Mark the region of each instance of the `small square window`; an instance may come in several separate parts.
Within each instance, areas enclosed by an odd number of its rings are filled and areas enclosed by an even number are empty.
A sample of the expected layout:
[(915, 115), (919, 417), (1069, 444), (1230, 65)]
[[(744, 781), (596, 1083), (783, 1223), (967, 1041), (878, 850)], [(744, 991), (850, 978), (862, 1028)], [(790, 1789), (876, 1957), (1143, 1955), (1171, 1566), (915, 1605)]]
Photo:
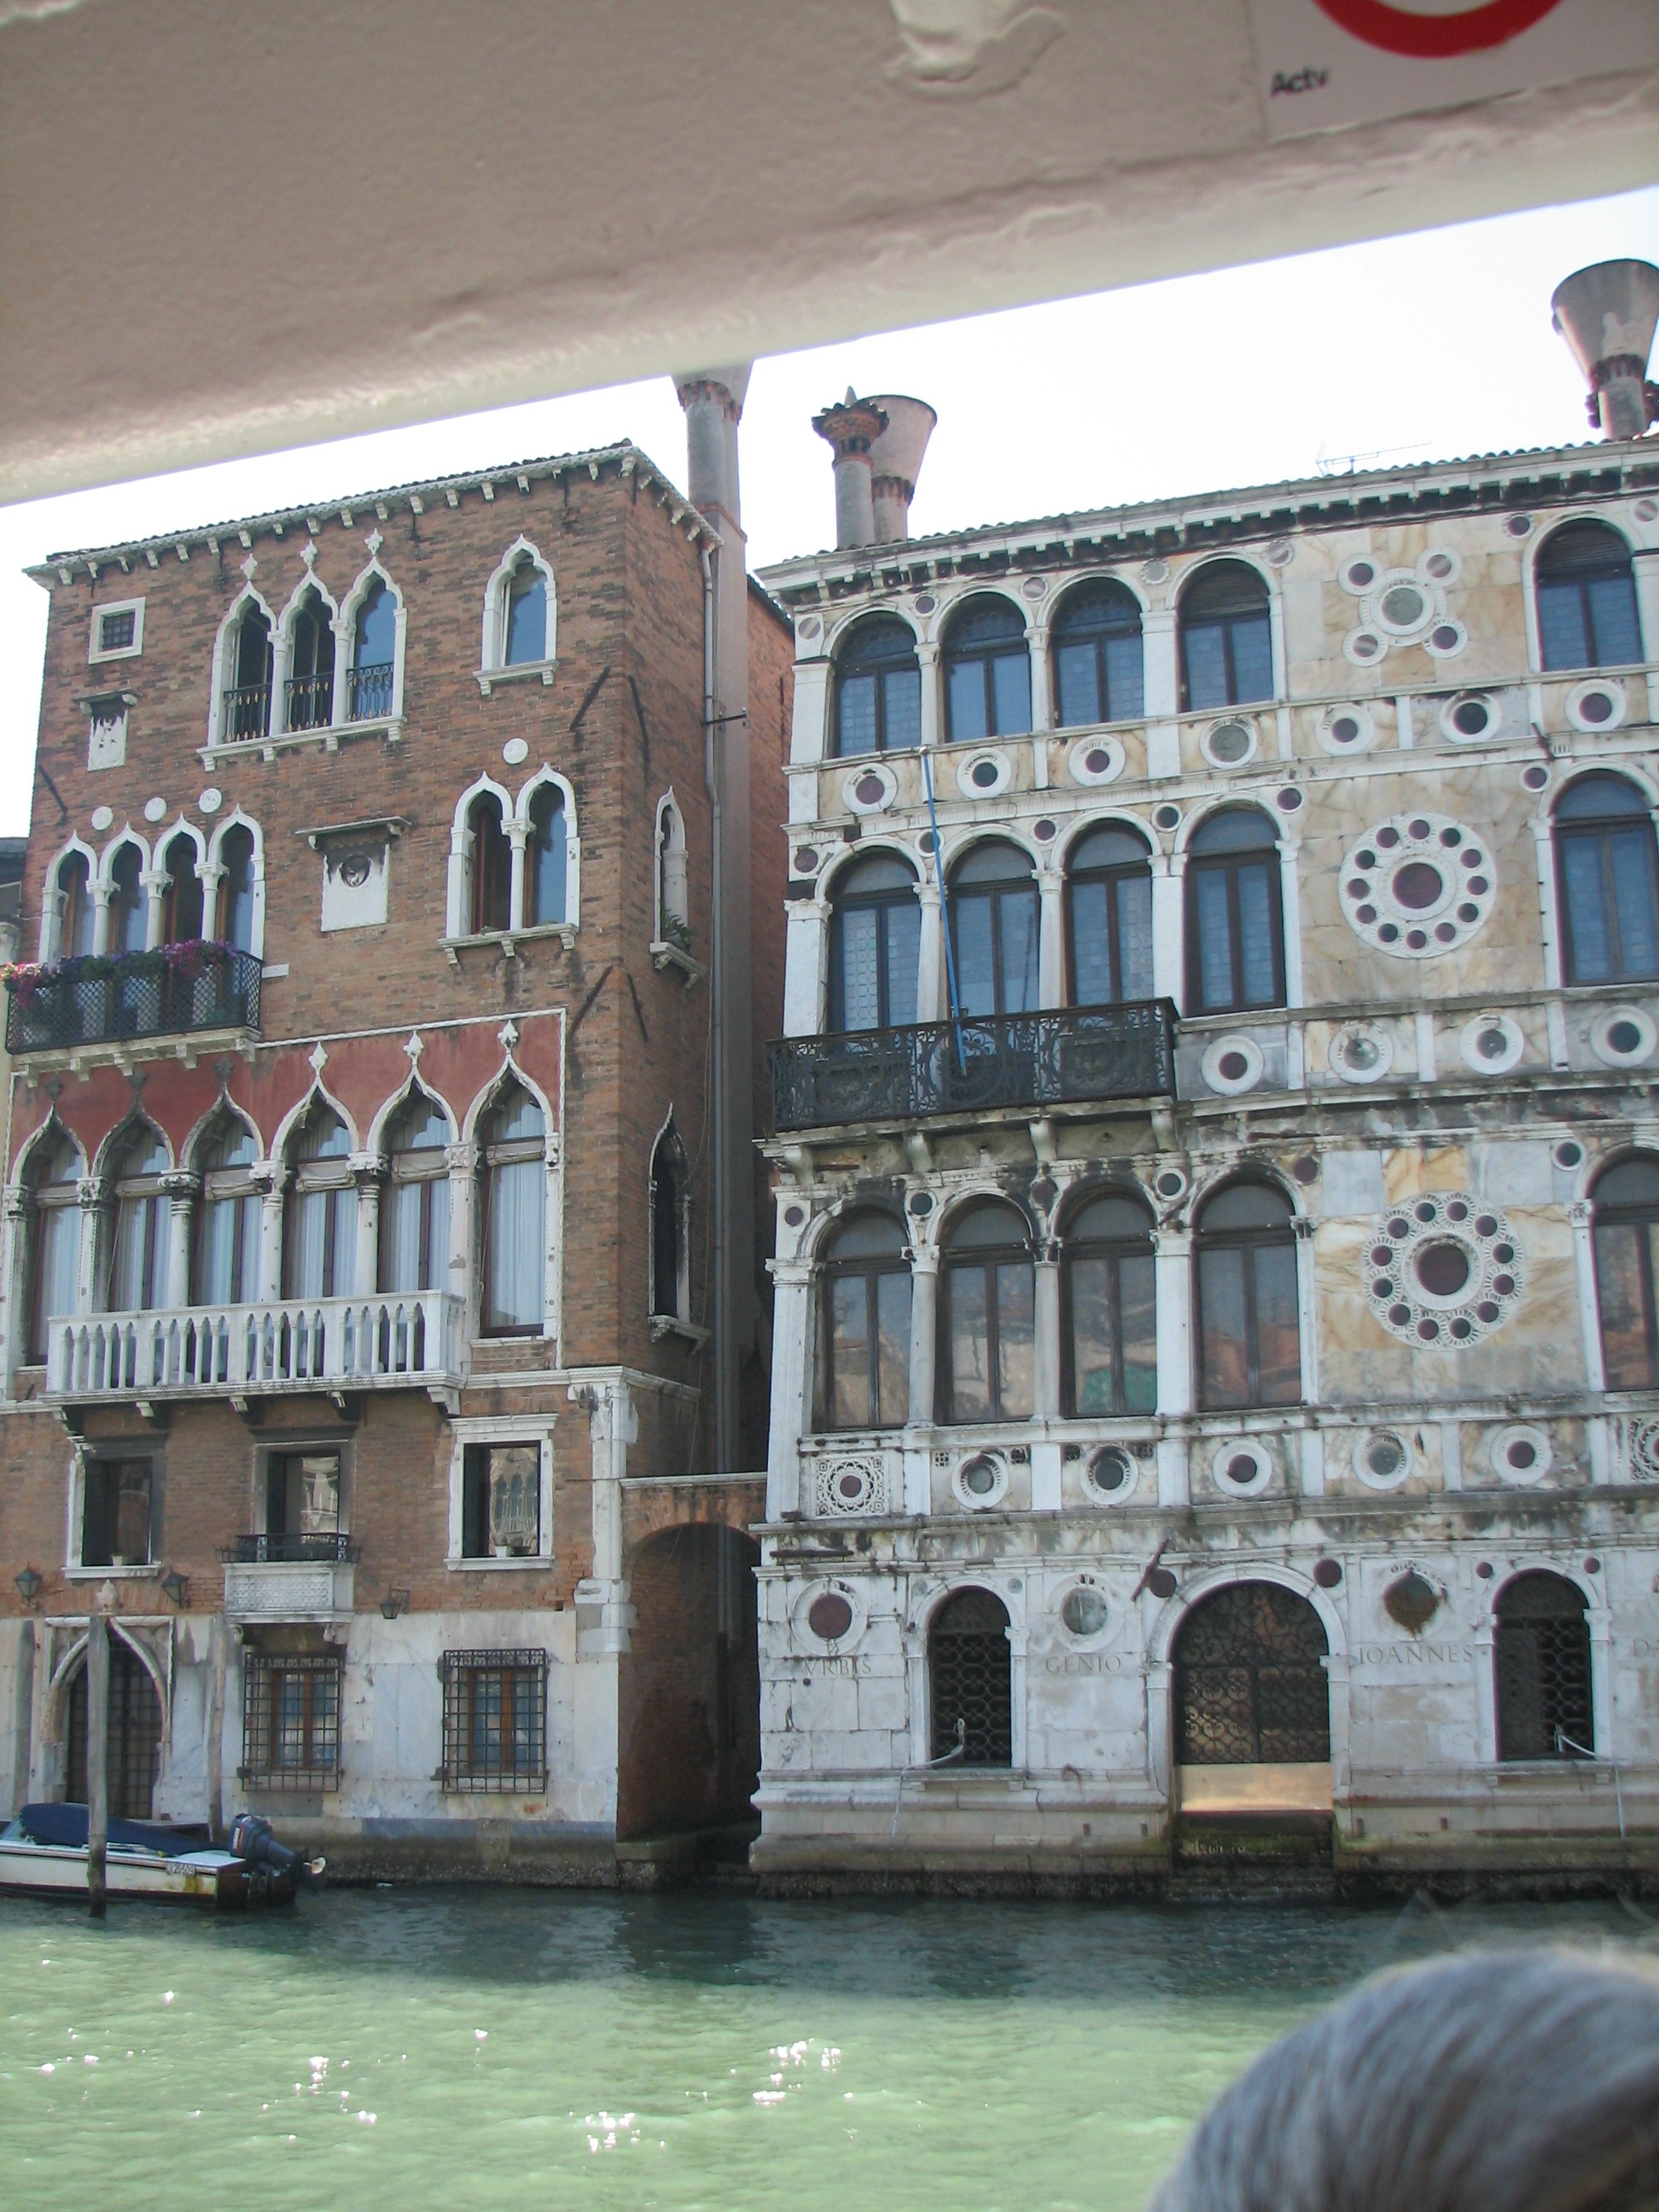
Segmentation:
[(338, 1788), (340, 1697), (343, 1662), (338, 1655), (248, 1653), (244, 1663), (244, 1759), (238, 1778), (271, 1790), (332, 1790)]
[(85, 1468), (80, 1564), (84, 1566), (139, 1566), (152, 1563), (152, 1465), (146, 1460), (89, 1462)]
[(443, 1655), (443, 1789), (453, 1793), (533, 1794), (546, 1788), (545, 1721), (547, 1655), (544, 1650), (453, 1651)]
[(347, 1559), (350, 1550), (342, 1529), (342, 1464), (338, 1450), (316, 1450), (273, 1454), (264, 1463), (264, 1522), (259, 1555), (266, 1561), (325, 1562)]
[(533, 1558), (542, 1555), (540, 1445), (536, 1441), (493, 1443), (470, 1443), (465, 1447), (463, 1474), (462, 1557), (468, 1559)]
[(144, 600), (137, 600), (99, 606), (93, 610), (88, 658), (90, 662), (135, 657), (142, 652)]

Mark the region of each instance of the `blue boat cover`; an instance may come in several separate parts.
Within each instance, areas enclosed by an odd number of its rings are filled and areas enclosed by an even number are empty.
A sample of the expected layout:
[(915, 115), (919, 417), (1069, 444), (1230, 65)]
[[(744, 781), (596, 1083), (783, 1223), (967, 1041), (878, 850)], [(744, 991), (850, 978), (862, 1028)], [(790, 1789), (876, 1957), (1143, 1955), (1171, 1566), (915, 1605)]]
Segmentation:
[[(109, 1820), (107, 1826), (108, 1848), (151, 1851), (168, 1856), (210, 1845), (210, 1834), (206, 1826), (175, 1825)], [(18, 1824), (29, 1838), (39, 1844), (70, 1849), (86, 1849), (88, 1838), (88, 1808), (82, 1803), (36, 1803), (25, 1805), (17, 1816)]]

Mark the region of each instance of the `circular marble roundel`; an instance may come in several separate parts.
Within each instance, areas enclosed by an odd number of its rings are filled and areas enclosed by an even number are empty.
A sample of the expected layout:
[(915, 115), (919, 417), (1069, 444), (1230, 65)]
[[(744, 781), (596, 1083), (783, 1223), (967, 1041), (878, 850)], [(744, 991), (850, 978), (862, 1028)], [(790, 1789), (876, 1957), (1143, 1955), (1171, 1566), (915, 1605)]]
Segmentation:
[(1492, 854), (1484, 836), (1438, 813), (1404, 812), (1375, 826), (1350, 848), (1343, 864), (1340, 894), (1345, 916), (1357, 935), (1376, 949), (1398, 957), (1429, 957), (1455, 949), (1473, 938), (1487, 920), (1496, 896), (1497, 879)]
[(1362, 1257), (1365, 1287), (1373, 1314), (1394, 1336), (1416, 1348), (1454, 1350), (1480, 1340), (1507, 1319), (1518, 1303), (1524, 1285), (1524, 1254), (1505, 1216), (1466, 1192), (1429, 1193), (1406, 1201), (1376, 1221)]

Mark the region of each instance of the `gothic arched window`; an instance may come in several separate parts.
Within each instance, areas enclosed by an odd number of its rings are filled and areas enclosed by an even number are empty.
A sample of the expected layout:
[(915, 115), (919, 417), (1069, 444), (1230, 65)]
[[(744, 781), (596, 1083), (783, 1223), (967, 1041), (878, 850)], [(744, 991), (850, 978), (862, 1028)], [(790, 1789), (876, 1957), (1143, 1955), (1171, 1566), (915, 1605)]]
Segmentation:
[(482, 1327), (487, 1336), (538, 1333), (544, 1319), (546, 1150), (544, 1119), (538, 1106), (523, 1085), (511, 1082), (500, 1097), (484, 1124), (483, 1170), (484, 1180)]
[(290, 1299), (317, 1299), (352, 1296), (355, 1287), (358, 1199), (349, 1161), (350, 1136), (343, 1120), (325, 1101), (315, 1101), (289, 1144), (289, 1157), (293, 1167), (293, 1181), (288, 1200), (284, 1261), (284, 1295)]
[(449, 1124), (441, 1109), (425, 1093), (416, 1091), (392, 1120), (387, 1136), (388, 1177), (380, 1211), (380, 1288), (386, 1293), (411, 1293), (448, 1287), (450, 1219), (447, 1158)]

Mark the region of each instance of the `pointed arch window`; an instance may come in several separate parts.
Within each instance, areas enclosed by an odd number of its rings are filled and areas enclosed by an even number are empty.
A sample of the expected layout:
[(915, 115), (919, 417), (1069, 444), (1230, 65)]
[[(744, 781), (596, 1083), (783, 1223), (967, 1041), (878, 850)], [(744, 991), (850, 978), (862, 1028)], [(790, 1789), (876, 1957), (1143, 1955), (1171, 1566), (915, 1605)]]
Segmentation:
[(288, 1155), (293, 1175), (285, 1221), (284, 1296), (290, 1299), (316, 1299), (349, 1296), (354, 1292), (358, 1199), (349, 1161), (350, 1139), (343, 1121), (325, 1101), (316, 1099), (289, 1144)]
[(963, 1015), (988, 1016), (1036, 1011), (1039, 1003), (1039, 942), (1038, 895), (1032, 861), (1020, 848), (1000, 838), (975, 844), (951, 872), (948, 902), (957, 995)]
[(692, 939), (690, 924), (687, 846), (684, 822), (672, 791), (659, 800), (657, 811), (656, 872), (655, 890), (656, 911), (655, 942), (672, 945), (683, 952), (690, 952)]
[(1084, 586), (1066, 597), (1054, 626), (1052, 653), (1054, 676), (1057, 727), (1069, 727), (1139, 718), (1145, 710), (1141, 609), (1125, 585), (1110, 580)]
[(872, 1430), (901, 1426), (908, 1419), (912, 1280), (905, 1233), (899, 1221), (882, 1212), (854, 1214), (836, 1231), (825, 1253), (821, 1279), (817, 1426), (823, 1430)]
[(1179, 607), (1183, 707), (1197, 711), (1271, 700), (1273, 690), (1269, 598), (1266, 582), (1243, 562), (1222, 560), (1201, 567), (1181, 597)]
[(910, 1025), (917, 1020), (921, 911), (915, 872), (894, 854), (875, 853), (854, 864), (835, 880), (830, 918), (828, 1029), (832, 1033)]
[(684, 1322), (690, 1319), (690, 1174), (684, 1147), (672, 1121), (658, 1136), (652, 1155), (650, 1176), (651, 1236), (651, 1316)]
[(204, 887), (198, 866), (198, 854), (194, 840), (182, 830), (173, 837), (163, 852), (161, 868), (166, 879), (162, 899), (161, 943), (176, 944), (199, 939), (204, 934)]
[(1601, 1335), (1607, 1388), (1643, 1389), (1659, 1384), (1659, 1157), (1645, 1153), (1621, 1161), (1606, 1171), (1595, 1184), (1593, 1200), (1593, 1239)]
[(112, 954), (136, 952), (144, 950), (147, 933), (147, 893), (143, 881), (143, 857), (136, 845), (125, 843), (115, 853), (110, 866), (110, 896), (108, 911), (108, 949)]
[(1085, 834), (1073, 848), (1067, 862), (1066, 894), (1070, 1000), (1074, 1006), (1101, 1006), (1152, 998), (1153, 991), (1151, 854), (1144, 839), (1133, 830), (1109, 823)]
[(1066, 1310), (1064, 1391), (1067, 1412), (1076, 1417), (1151, 1413), (1157, 1405), (1156, 1305), (1152, 1216), (1142, 1202), (1122, 1193), (1108, 1193), (1086, 1202), (1073, 1218), (1066, 1231), (1062, 1284)]
[(836, 713), (833, 753), (842, 757), (916, 748), (921, 743), (921, 678), (914, 633), (897, 616), (876, 616), (856, 624), (841, 646), (836, 659)]
[(526, 1088), (510, 1081), (485, 1121), (483, 1164), (484, 1185), (481, 1324), (484, 1335), (535, 1334), (542, 1328), (544, 1308), (544, 1230), (546, 1193), (546, 1132), (543, 1112)]
[(353, 629), (353, 656), (349, 676), (349, 716), (352, 720), (380, 720), (390, 717), (393, 708), (397, 641), (397, 601), (384, 578), (374, 576), (357, 608)]
[(467, 824), (470, 836), (470, 912), (468, 927), (471, 934), (505, 933), (511, 927), (512, 848), (505, 830), (501, 801), (495, 793), (480, 792), (468, 808)]
[(1030, 669), (1024, 622), (1017, 606), (997, 595), (988, 594), (969, 599), (953, 617), (945, 636), (944, 654), (948, 736), (952, 744), (1029, 732), (1031, 725)]
[(1643, 793), (1622, 776), (1592, 772), (1569, 786), (1554, 809), (1554, 837), (1562, 928), (1563, 979), (1568, 985), (1593, 985), (1650, 979), (1659, 975), (1659, 851), (1649, 805)]
[(221, 743), (265, 737), (270, 727), (273, 654), (270, 620), (264, 610), (251, 599), (246, 604), (232, 634), (228, 659), (232, 682), (223, 693)]
[(1553, 534), (1540, 550), (1534, 574), (1541, 665), (1546, 671), (1565, 671), (1629, 665), (1643, 660), (1642, 641), (1631, 550), (1619, 533), (1604, 523), (1588, 520), (1568, 524)]
[(45, 1363), (48, 1351), (48, 1321), (54, 1316), (72, 1315), (77, 1307), (82, 1213), (79, 1203), (79, 1185), (83, 1169), (82, 1158), (73, 1140), (61, 1129), (54, 1138), (37, 1146), (27, 1181), (33, 1212), (27, 1304), (29, 1359), (35, 1364)]
[(417, 1091), (393, 1120), (388, 1136), (388, 1184), (380, 1212), (380, 1289), (386, 1293), (412, 1293), (447, 1287), (450, 1219), (447, 1149), (450, 1135), (448, 1121), (434, 1100)]
[(1244, 1181), (1224, 1187), (1206, 1202), (1199, 1217), (1195, 1240), (1200, 1401), (1205, 1410), (1297, 1403), (1302, 1395), (1297, 1256), (1292, 1206), (1281, 1192), (1269, 1185)]
[(1208, 817), (1193, 835), (1186, 873), (1188, 1012), (1196, 1015), (1283, 1006), (1285, 1000), (1280, 867), (1274, 826), (1259, 809), (1233, 808)]
[(118, 1155), (114, 1173), (116, 1217), (111, 1254), (107, 1306), (113, 1312), (152, 1311), (167, 1304), (167, 1266), (171, 1202), (164, 1183), (170, 1167), (166, 1146), (158, 1132), (148, 1121), (137, 1123)]
[(568, 830), (563, 793), (556, 784), (543, 783), (532, 793), (528, 811), (528, 834), (526, 839), (524, 927), (561, 924), (567, 919)]
[(1584, 1596), (1573, 1583), (1551, 1571), (1537, 1571), (1519, 1574), (1505, 1586), (1498, 1601), (1495, 1655), (1498, 1759), (1505, 1762), (1594, 1757), (1595, 1746), (1589, 1632)]
[(520, 557), (508, 578), (505, 601), (502, 661), (507, 666), (541, 662), (548, 659), (548, 598), (546, 576), (527, 553)]
[(973, 1423), (1029, 1418), (1034, 1406), (1035, 1275), (1024, 1218), (1006, 1205), (993, 1203), (975, 1207), (959, 1218), (948, 1236), (941, 1273), (940, 1322), (944, 1357), (939, 1361), (940, 1419), (945, 1422)]
[(320, 592), (313, 587), (306, 592), (292, 618), (289, 631), (289, 673), (285, 682), (284, 726), (289, 731), (300, 732), (328, 727), (332, 724), (335, 666), (335, 638), (330, 611)]
[(87, 853), (77, 849), (65, 854), (58, 864), (54, 877), (55, 935), (50, 949), (43, 947), (43, 957), (83, 957), (92, 953), (96, 909), (91, 890), (91, 865)]
[(241, 951), (252, 951), (254, 944), (255, 844), (252, 831), (244, 824), (234, 824), (227, 829), (219, 844), (219, 860), (222, 872), (218, 888), (215, 935)]
[(196, 1227), (193, 1305), (236, 1305), (251, 1304), (258, 1297), (262, 1199), (253, 1175), (258, 1152), (252, 1132), (239, 1116), (224, 1112), (209, 1132), (201, 1156), (203, 1182)]

